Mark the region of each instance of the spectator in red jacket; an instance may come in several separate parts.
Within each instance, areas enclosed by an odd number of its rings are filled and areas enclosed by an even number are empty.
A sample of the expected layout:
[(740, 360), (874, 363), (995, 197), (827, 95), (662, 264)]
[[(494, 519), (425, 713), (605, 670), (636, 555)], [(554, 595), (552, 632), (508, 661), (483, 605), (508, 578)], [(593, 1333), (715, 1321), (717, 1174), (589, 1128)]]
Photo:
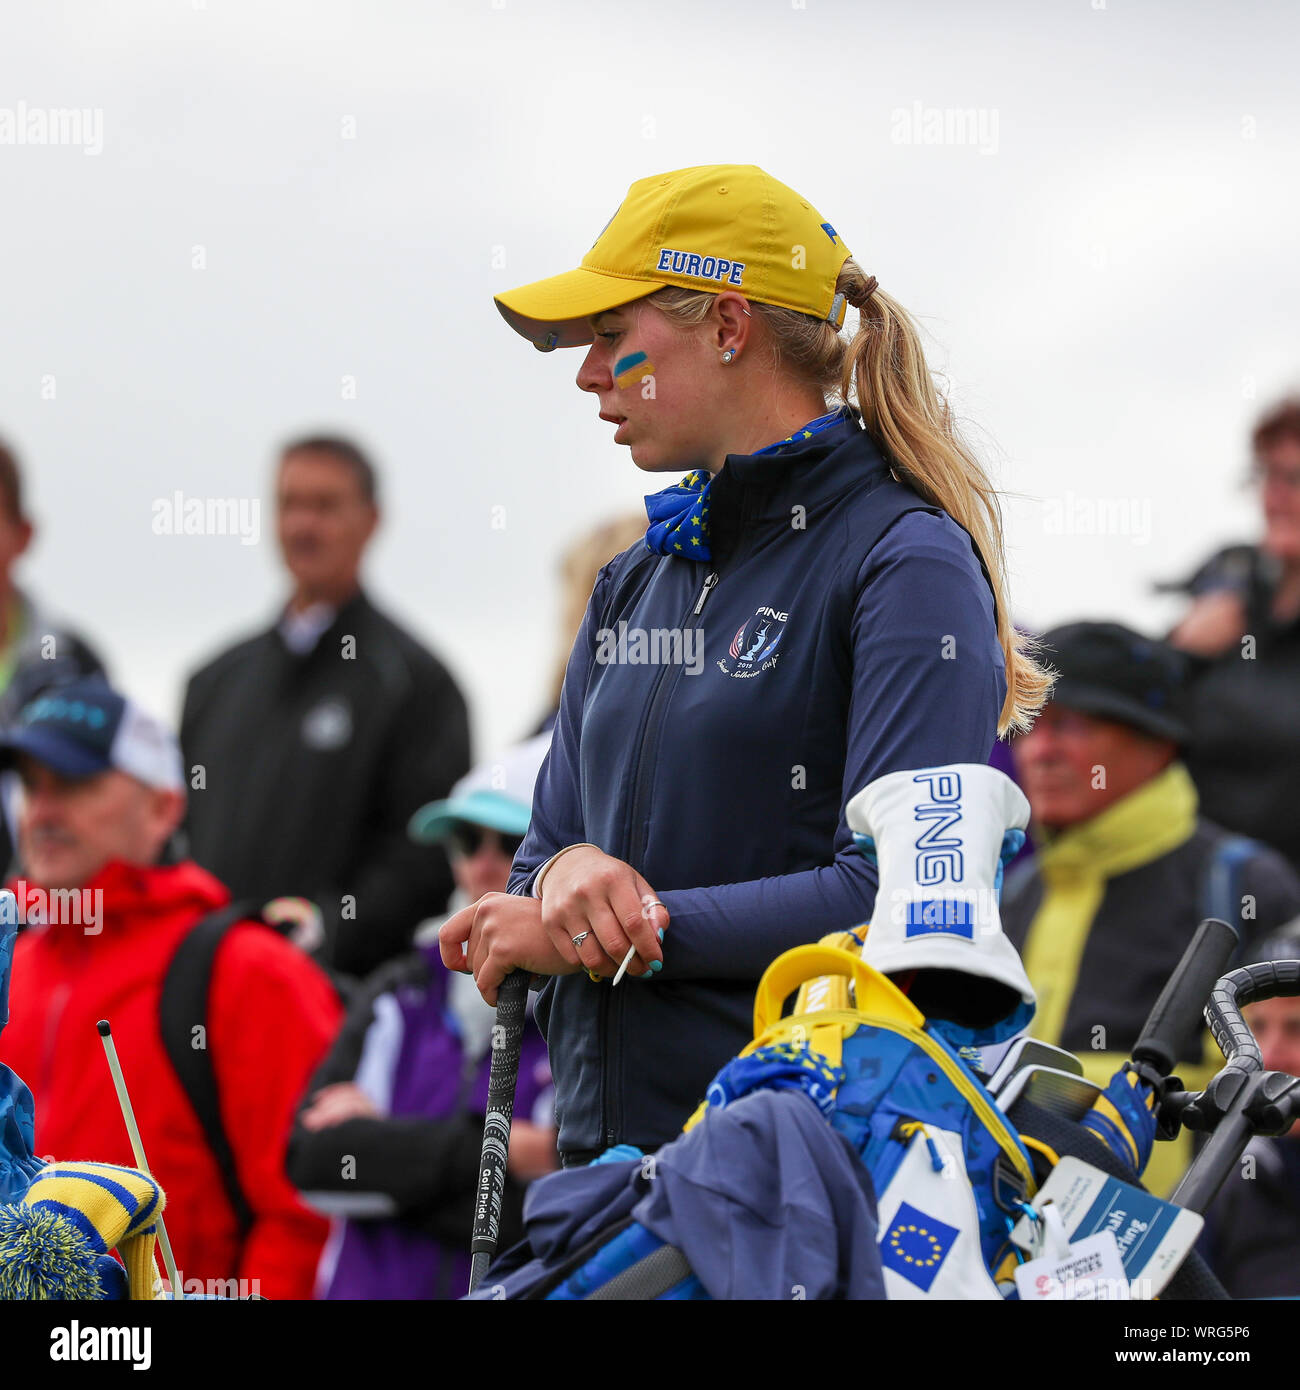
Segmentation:
[(56, 1157), (133, 1164), (132, 1152), (94, 1023), (109, 1018), (151, 1168), (168, 1197), (167, 1226), (185, 1292), (260, 1293), (271, 1298), (308, 1298), (327, 1223), (304, 1209), (284, 1174), (285, 1149), (296, 1102), (339, 1026), (342, 1011), (326, 976), (308, 957), (263, 925), (239, 922), (225, 934), (214, 958), (206, 1018), (193, 1019), (191, 1046), (209, 1049), (221, 1120), (251, 1219), (243, 1231), (196, 1111), (164, 1048), (159, 1012), (163, 983), (172, 956), (192, 928), (230, 900), (224, 886), (194, 862), (158, 862), (185, 811), (184, 782), (179, 747), (171, 733), (96, 678), (47, 690), (28, 705), (0, 743), (0, 765), (16, 767), (24, 790), (17, 827), (27, 878), (11, 881), (23, 930), (14, 953), (10, 1021), (0, 1041), (0, 1057), (28, 1083), (35, 1101), (37, 1153)]

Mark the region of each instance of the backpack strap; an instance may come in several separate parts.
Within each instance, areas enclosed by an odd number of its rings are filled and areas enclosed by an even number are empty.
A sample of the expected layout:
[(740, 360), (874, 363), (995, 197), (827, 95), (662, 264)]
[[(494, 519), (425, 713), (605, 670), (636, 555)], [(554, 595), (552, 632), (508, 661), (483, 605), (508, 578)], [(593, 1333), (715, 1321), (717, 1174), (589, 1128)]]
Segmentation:
[[(230, 929), (239, 921), (261, 921), (258, 903), (233, 902), (201, 918), (183, 938), (172, 957), (164, 977), (159, 1007), (160, 1030), (164, 1048), (202, 1129), (210, 1151), (216, 1161), (228, 1200), (234, 1212), (242, 1243), (253, 1223), (253, 1210), (240, 1183), (232, 1149), (221, 1116), (219, 1094), (214, 1066), (206, 1035), (212, 974), (217, 950)], [(192, 1029), (202, 1024), (204, 1045), (195, 1047)]]
[(1239, 938), (1231, 963), (1236, 964), (1242, 948), (1240, 879), (1242, 866), (1259, 852), (1261, 847), (1256, 841), (1244, 836), (1232, 834), (1220, 840), (1213, 850), (1202, 881), (1201, 917), (1215, 917), (1233, 927)]

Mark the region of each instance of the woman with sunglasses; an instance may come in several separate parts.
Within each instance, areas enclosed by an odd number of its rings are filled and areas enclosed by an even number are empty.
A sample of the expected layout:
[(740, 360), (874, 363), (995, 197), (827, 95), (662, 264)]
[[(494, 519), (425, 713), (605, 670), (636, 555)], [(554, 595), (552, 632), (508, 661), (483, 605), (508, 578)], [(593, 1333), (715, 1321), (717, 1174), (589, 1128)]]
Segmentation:
[[(852, 259), (838, 231), (801, 196), (753, 166), (701, 166), (638, 181), (576, 270), (497, 296), (505, 320), (538, 348), (586, 347), (577, 378), (643, 472), (686, 476), (647, 499), (647, 535), (601, 571), (569, 663), (551, 751), (538, 781), (531, 824), (505, 895), (490, 895), (453, 916), (440, 932), (447, 966), (470, 971), (488, 1001), (514, 967), (548, 977), (538, 1005), (556, 1081), (561, 1156), (572, 1165), (624, 1141), (650, 1150), (675, 1136), (719, 1066), (749, 1040), (754, 983), (779, 952), (866, 920), (874, 903), (875, 871), (854, 849), (843, 808), (852, 793), (889, 771), (987, 759), (997, 732), (1028, 725), (1049, 685), (1009, 623), (996, 493), (956, 433), (908, 315)], [(843, 330), (850, 305), (860, 317), (852, 338)], [(612, 981), (631, 952), (630, 980)]]
[[(287, 1172), (314, 1207), (336, 1220), (318, 1269), (317, 1296), (328, 1299), (412, 1299), (461, 1297), (466, 1287), (470, 1260), (463, 1248), (478, 1188), (494, 1014), (467, 978), (444, 971), (433, 921), (419, 929), (412, 952), (389, 962), (361, 984), (349, 1004), (348, 1016), (302, 1101), (288, 1147)], [(474, 768), (452, 788), (450, 797), (418, 809), (408, 830), (415, 842), (447, 850), (455, 882), (453, 905), (504, 890), (529, 817), (531, 792), (550, 737), (541, 734)], [(527, 1183), (557, 1166), (550, 1077), (543, 1039), (531, 1017), (524, 1024), (515, 1114), (503, 1200), (503, 1241), (510, 1244), (519, 1228)]]

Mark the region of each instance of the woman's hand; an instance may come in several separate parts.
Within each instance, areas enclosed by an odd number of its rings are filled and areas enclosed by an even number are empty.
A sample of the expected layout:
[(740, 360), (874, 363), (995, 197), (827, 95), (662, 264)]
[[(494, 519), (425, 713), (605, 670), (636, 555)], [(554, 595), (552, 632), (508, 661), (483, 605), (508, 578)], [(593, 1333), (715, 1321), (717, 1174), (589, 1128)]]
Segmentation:
[(516, 1119), (511, 1126), (507, 1166), (507, 1171), (520, 1182), (530, 1182), (560, 1167), (556, 1144), (556, 1132), (554, 1128)]
[(576, 973), (581, 968), (576, 951), (569, 943), (567, 952), (557, 949), (542, 924), (542, 904), (535, 898), (492, 891), (451, 916), (439, 931), (440, 954), (446, 968), (472, 974), (485, 1002), (495, 1006), (499, 986), (514, 969), (525, 969), (532, 974), (559, 975)]
[(1171, 645), (1197, 656), (1214, 659), (1239, 643), (1245, 631), (1247, 620), (1245, 607), (1240, 595), (1228, 590), (1214, 590), (1196, 599), (1187, 613), (1169, 637)]
[[(574, 954), (583, 967), (608, 978), (616, 974), (629, 949), (635, 945), (636, 955), (627, 972), (633, 976), (645, 975), (663, 956), (657, 933), (669, 922), (668, 914), (647, 882), (631, 866), (591, 846), (581, 846), (564, 853), (545, 873), (542, 885), (541, 920), (555, 951)], [(572, 944), (575, 937), (584, 938), (577, 948)]]
[(302, 1112), (301, 1123), (306, 1130), (313, 1131), (328, 1128), (358, 1117), (379, 1117), (380, 1112), (368, 1095), (353, 1082), (337, 1082), (324, 1087), (313, 1094), (309, 1107)]

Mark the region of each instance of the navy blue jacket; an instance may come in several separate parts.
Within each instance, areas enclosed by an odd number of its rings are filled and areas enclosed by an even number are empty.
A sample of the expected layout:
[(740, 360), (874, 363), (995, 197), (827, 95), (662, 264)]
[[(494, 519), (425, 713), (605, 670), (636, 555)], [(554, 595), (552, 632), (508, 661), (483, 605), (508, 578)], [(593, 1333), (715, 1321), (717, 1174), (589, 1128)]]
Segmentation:
[[(866, 920), (874, 903), (875, 873), (855, 850), (842, 811), (848, 799), (870, 781), (895, 770), (988, 759), (1006, 686), (991, 589), (967, 532), (896, 481), (857, 419), (849, 417), (797, 449), (774, 455), (729, 456), (710, 487), (710, 562), (658, 555), (638, 543), (601, 570), (567, 669), (553, 742), (536, 784), (530, 830), (515, 860), (509, 889), (528, 894), (538, 867), (565, 845), (588, 841), (638, 869), (668, 909), (663, 970), (651, 980), (625, 979), (616, 991), (581, 974), (548, 981), (536, 1010), (551, 1051), (562, 1153), (583, 1156), (619, 1141), (653, 1149), (676, 1135), (718, 1068), (751, 1038), (753, 989), (765, 966), (782, 951)], [(679, 650), (654, 640), (653, 629), (679, 632)]]

